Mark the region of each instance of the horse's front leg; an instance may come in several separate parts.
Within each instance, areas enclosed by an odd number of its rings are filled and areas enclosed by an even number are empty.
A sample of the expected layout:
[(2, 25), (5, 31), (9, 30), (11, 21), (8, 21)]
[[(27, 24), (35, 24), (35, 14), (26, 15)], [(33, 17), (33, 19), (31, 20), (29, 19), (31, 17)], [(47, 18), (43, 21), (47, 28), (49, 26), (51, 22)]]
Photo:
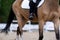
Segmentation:
[(41, 20), (39, 22), (39, 40), (42, 40), (43, 38), (43, 30), (44, 22), (45, 21)]
[(27, 21), (24, 17), (23, 19), (21, 15), (16, 17), (18, 18), (17, 19), (19, 27), (17, 29), (17, 39), (20, 39), (18, 38), (19, 36), (20, 35), (21, 40), (23, 40), (23, 30), (22, 29)]
[(54, 27), (57, 40), (59, 40), (59, 18), (55, 18), (54, 23)]
[[(21, 39), (22, 40), (23, 38), (22, 39), (23, 34), (23, 30), (22, 29), (25, 23), (25, 19), (24, 21), (20, 13), (21, 9), (20, 11), (20, 4), (16, 2), (18, 1), (15, 1), (12, 6), (12, 8), (16, 17), (18, 22), (18, 26), (19, 26), (17, 29), (17, 35), (16, 40), (19, 40), (19, 34)], [(21, 11), (21, 13), (22, 13), (22, 12)]]
[(17, 36), (16, 40), (19, 40), (19, 36), (20, 34), (20, 39), (23, 40), (23, 30), (22, 29), (27, 21), (27, 20), (21, 18), (23, 17), (17, 17), (19, 27), (17, 29)]

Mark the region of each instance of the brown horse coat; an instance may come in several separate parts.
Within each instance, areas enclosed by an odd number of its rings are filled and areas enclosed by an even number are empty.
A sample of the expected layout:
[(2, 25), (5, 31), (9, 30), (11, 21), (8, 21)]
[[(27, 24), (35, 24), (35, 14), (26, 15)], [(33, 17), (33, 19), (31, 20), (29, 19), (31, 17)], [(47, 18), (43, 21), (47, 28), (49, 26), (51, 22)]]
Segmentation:
[[(40, 7), (38, 9), (38, 13), (41, 18), (42, 14), (44, 16), (44, 20), (48, 20), (46, 19), (50, 20), (54, 18), (52, 17), (56, 15), (57, 17), (59, 15), (58, 11), (58, 7), (59, 5), (57, 1), (59, 0), (46, 0), (44, 4)], [(13, 5), (14, 7), (13, 8), (15, 11), (15, 14), (17, 9), (17, 12), (19, 11), (19, 15), (21, 15), (26, 19), (28, 20), (29, 14), (29, 10), (25, 9), (22, 9), (21, 6), (22, 0), (16, 0)], [(35, 18), (34, 16), (34, 20), (37, 20), (36, 16)], [(15, 10), (15, 9), (16, 9), (16, 10)], [(17, 13), (17, 14), (18, 14), (18, 13)]]
[[(47, 21), (51, 21), (55, 24), (54, 25), (56, 36), (56, 38), (59, 39), (59, 11), (60, 13), (59, 9), (60, 11), (59, 6), (59, 0), (45, 0), (44, 4), (40, 7), (38, 9), (38, 14), (37, 12), (38, 17), (35, 16), (33, 20), (30, 21), (38, 21), (39, 23), (39, 40), (42, 40), (43, 36), (43, 27), (45, 22)], [(29, 19), (29, 10), (27, 9), (23, 9), (21, 8), (21, 4), (23, 0), (17, 0), (13, 3), (12, 7), (17, 19), (20, 30), (22, 33), (22, 28)]]

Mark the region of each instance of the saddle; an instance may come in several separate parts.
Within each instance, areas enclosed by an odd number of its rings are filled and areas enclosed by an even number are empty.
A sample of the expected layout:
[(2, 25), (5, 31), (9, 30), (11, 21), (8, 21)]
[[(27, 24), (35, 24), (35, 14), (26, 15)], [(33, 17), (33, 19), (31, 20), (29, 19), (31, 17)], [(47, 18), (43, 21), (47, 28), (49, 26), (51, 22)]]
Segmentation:
[[(24, 0), (21, 5), (21, 8), (26, 9), (30, 9), (29, 4), (30, 1), (28, 0)], [(38, 7), (40, 7), (44, 2), (44, 0), (41, 0), (37, 6)], [(34, 1), (35, 0), (33, 0), (33, 1)]]

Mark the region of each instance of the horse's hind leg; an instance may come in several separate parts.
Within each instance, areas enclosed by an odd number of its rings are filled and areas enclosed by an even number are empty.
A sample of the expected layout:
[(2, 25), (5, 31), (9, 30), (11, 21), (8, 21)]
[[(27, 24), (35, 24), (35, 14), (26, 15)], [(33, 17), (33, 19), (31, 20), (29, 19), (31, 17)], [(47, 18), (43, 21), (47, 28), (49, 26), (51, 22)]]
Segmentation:
[(57, 40), (59, 40), (59, 18), (55, 18), (54, 23), (54, 27), (56, 35)]
[(7, 24), (5, 28), (1, 30), (3, 31), (0, 32), (4, 32), (8, 33), (8, 30), (11, 30), (9, 29), (10, 27), (10, 23), (11, 25), (13, 18), (14, 20), (15, 15), (11, 7), (10, 13), (8, 17)]
[(39, 22), (39, 40), (42, 40), (43, 38), (43, 30), (44, 22), (45, 21), (41, 20)]

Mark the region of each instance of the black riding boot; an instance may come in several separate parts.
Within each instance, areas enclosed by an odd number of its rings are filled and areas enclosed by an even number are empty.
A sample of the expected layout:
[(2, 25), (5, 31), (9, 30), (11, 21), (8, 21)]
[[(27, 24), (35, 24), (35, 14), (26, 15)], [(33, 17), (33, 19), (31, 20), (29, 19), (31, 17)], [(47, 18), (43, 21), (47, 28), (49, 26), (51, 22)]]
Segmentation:
[(32, 20), (33, 18), (33, 13), (30, 13), (29, 15), (29, 19)]
[(34, 8), (35, 10), (34, 6), (35, 8), (35, 3), (32, 1), (30, 1), (29, 6), (30, 6), (30, 10), (29, 19), (32, 20), (34, 16)]

